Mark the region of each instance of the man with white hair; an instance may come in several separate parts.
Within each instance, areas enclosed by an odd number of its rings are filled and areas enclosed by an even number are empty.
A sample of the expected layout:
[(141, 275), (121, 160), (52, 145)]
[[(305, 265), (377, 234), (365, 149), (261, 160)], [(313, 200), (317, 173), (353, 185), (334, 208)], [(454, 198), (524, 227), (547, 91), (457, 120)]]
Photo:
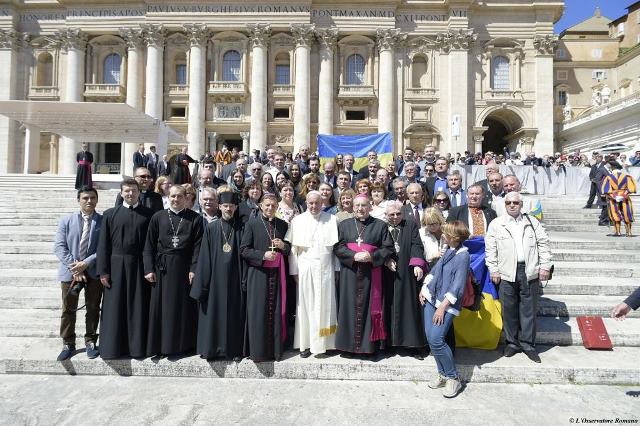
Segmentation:
[[(522, 211), (542, 221), (543, 214), (542, 207), (540, 200), (520, 195), (522, 202)], [(521, 184), (518, 178), (514, 175), (506, 175), (502, 180), (504, 193), (507, 194), (511, 192), (516, 192), (520, 193), (521, 188)], [(498, 216), (503, 216), (507, 214), (507, 211), (505, 207), (505, 198), (494, 198), (492, 205), (492, 207), (496, 212)]]
[(394, 243), (394, 254), (385, 262), (383, 291), (385, 311), (385, 322), (388, 330), (387, 343), (394, 347), (406, 348), (416, 357), (422, 360), (426, 347), (426, 341), (423, 322), (422, 309), (418, 297), (421, 286), (417, 285), (422, 279), (427, 271), (427, 264), (423, 257), (424, 249), (419, 233), (419, 226), (413, 219), (405, 220), (403, 216), (403, 206), (401, 202), (394, 200), (387, 202), (385, 214), (389, 232)]
[(333, 247), (338, 241), (337, 224), (335, 216), (322, 211), (322, 200), (319, 191), (310, 191), (306, 197), (307, 210), (293, 219), (288, 229), (285, 240), (291, 243), (291, 252), (289, 258), (289, 271), (297, 285), (298, 290), (294, 339), (294, 348), (300, 348), (302, 358), (308, 358), (311, 354), (320, 355), (331, 349), (335, 349), (335, 336), (337, 328), (337, 310), (334, 280), (335, 273), (341, 269), (333, 252)]
[(199, 194), (199, 199), (200, 211), (203, 218), (203, 226), (205, 226), (209, 223), (213, 222), (219, 219), (219, 211), (218, 194), (216, 189), (207, 186), (200, 189)]
[(522, 350), (528, 358), (537, 363), (541, 362), (535, 348), (537, 304), (539, 295), (540, 281), (545, 281), (549, 279), (552, 266), (548, 235), (541, 224), (535, 217), (523, 212), (522, 196), (515, 190), (505, 195), (504, 202), (506, 213), (490, 222), (485, 238), (486, 256), (485, 262), (489, 270), (492, 282), (499, 285), (499, 295), (503, 308), (503, 328), (505, 339), (504, 355), (509, 358)]

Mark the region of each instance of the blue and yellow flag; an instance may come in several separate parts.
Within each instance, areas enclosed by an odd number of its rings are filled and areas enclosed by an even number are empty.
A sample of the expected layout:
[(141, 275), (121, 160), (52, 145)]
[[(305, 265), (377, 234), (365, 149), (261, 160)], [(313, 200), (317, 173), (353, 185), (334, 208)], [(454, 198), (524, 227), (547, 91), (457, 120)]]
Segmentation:
[(470, 256), (470, 268), (477, 282), (482, 285), (483, 298), (479, 311), (471, 311), (467, 309), (462, 309), (459, 316), (454, 319), (454, 329), (456, 341), (456, 346), (492, 350), (496, 348), (499, 342), (502, 330), (502, 309), (496, 286), (491, 282), (489, 271), (485, 264), (485, 246), (484, 237), (474, 237), (464, 242), (464, 246), (468, 248)]
[(367, 152), (374, 151), (378, 154), (378, 159), (383, 167), (388, 161), (393, 160), (393, 147), (391, 133), (386, 133), (359, 135), (333, 135), (317, 134), (317, 141), (318, 151), (321, 164), (329, 160), (333, 160), (337, 154), (345, 155), (349, 153), (354, 155), (354, 169), (357, 170), (368, 166)]

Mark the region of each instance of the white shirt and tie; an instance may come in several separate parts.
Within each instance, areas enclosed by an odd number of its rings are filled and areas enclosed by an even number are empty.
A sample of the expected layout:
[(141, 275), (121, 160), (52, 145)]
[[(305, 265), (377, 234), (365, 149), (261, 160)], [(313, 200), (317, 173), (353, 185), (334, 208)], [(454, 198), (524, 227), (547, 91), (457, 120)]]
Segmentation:
[(418, 220), (417, 221), (418, 226), (421, 226), (421, 223), (424, 212), (424, 210), (421, 204), (415, 205), (411, 203), (409, 203), (413, 216), (414, 216), (414, 220)]

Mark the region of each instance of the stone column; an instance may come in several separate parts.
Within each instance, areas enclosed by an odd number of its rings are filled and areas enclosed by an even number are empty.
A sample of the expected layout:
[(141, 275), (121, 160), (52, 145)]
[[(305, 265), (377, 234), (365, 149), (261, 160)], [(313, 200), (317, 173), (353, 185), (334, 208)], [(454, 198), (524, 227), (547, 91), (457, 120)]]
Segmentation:
[[(400, 29), (379, 29), (376, 31), (379, 54), (378, 108), (378, 133), (393, 133), (394, 123), (394, 83), (395, 79), (394, 60), (395, 56), (394, 51), (394, 47), (401, 38)], [(392, 135), (392, 141), (394, 140)]]
[(334, 72), (334, 52), (338, 36), (338, 28), (322, 29), (317, 32), (318, 40), (320, 44), (320, 60), (318, 102), (318, 134), (333, 134), (334, 122), (334, 80), (333, 76)]
[(251, 142), (250, 148), (264, 151), (267, 144), (267, 45), (271, 31), (270, 25), (266, 24), (249, 24), (248, 28), (250, 36), (252, 48), (251, 71), (251, 122), (250, 126)]
[[(148, 24), (143, 26), (144, 36), (144, 40), (147, 46), (147, 60), (145, 74), (146, 91), (145, 92), (145, 113), (159, 120), (163, 121), (163, 105), (164, 101), (163, 84), (164, 54), (164, 45), (165, 31), (162, 25), (154, 24)], [(166, 142), (161, 142), (156, 145), (156, 152), (161, 157), (168, 152)]]
[(23, 174), (30, 174), (38, 172), (40, 152), (40, 128), (30, 125), (25, 125), (25, 138), (24, 151)]
[[(67, 52), (67, 63), (65, 79), (65, 90), (63, 98), (65, 102), (82, 102), (85, 79), (84, 65), (85, 59), (85, 52), (88, 35), (75, 28), (69, 28), (57, 32), (56, 37)], [(59, 173), (65, 175), (72, 175), (76, 173), (76, 154), (80, 149), (80, 142), (66, 137), (63, 137), (60, 143), (59, 150)]]
[[(4, 30), (0, 29), (0, 64), (2, 64), (2, 70), (0, 73), (0, 100), (11, 100), (16, 98), (17, 82), (18, 46), (21, 34), (13, 30)], [(17, 165), (15, 164), (16, 154), (16, 139), (18, 135), (18, 123), (4, 116), (0, 116), (0, 173), (7, 173), (14, 172)]]
[(535, 59), (535, 122), (538, 132), (536, 136), (533, 148), (537, 155), (541, 156), (545, 154), (553, 154), (554, 150), (553, 115), (553, 86), (548, 82), (553, 81), (553, 62), (554, 52), (558, 42), (555, 36), (549, 35), (545, 36), (537, 36), (532, 43), (537, 52)]
[(243, 141), (242, 148), (242, 149), (248, 157), (250, 153), (249, 143), (250, 133), (250, 132), (240, 132), (240, 135)]
[(296, 42), (295, 57), (295, 87), (294, 110), (294, 153), (299, 152), (300, 148), (306, 146), (310, 146), (310, 52), (313, 41), (315, 26), (314, 24), (293, 24), (289, 27)]
[(58, 154), (59, 136), (56, 134), (51, 134), (51, 138), (49, 144), (50, 149), (50, 153), (49, 170), (51, 174), (58, 174)]
[(189, 155), (198, 160), (204, 152), (205, 135), (206, 83), (206, 55), (208, 35), (208, 30), (205, 24), (189, 24), (184, 26), (185, 31), (190, 40), (189, 71), (189, 95), (188, 128), (187, 139), (189, 143)]
[(220, 135), (216, 132), (208, 132), (207, 137), (209, 152), (212, 152), (217, 150), (217, 141)]
[[(142, 86), (143, 42), (143, 33), (141, 29), (131, 28), (124, 28), (120, 30), (120, 36), (124, 39), (127, 46), (127, 57), (126, 104), (138, 110), (142, 110)], [(121, 159), (121, 167), (120, 174), (129, 174), (133, 169), (133, 156), (137, 149), (137, 141), (130, 141), (122, 144)]]

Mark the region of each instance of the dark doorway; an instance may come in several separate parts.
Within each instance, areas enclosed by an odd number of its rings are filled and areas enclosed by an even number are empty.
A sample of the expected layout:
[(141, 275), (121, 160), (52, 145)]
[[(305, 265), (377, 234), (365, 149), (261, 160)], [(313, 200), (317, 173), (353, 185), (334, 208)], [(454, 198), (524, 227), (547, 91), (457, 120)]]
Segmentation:
[(490, 118), (484, 119), (483, 126), (489, 127), (483, 134), (484, 139), (482, 146), (483, 154), (489, 151), (499, 154), (503, 153), (504, 148), (507, 147), (508, 143), (506, 137), (509, 133), (508, 129), (500, 121)]
[(105, 143), (105, 156), (104, 163), (120, 163), (121, 159), (121, 143)]
[(242, 139), (235, 139), (232, 137), (228, 138), (224, 138), (224, 140), (220, 142), (218, 142), (218, 148), (216, 149), (221, 150), (223, 145), (226, 145), (229, 150), (231, 150), (235, 147), (239, 151), (241, 151), (243, 142)]

